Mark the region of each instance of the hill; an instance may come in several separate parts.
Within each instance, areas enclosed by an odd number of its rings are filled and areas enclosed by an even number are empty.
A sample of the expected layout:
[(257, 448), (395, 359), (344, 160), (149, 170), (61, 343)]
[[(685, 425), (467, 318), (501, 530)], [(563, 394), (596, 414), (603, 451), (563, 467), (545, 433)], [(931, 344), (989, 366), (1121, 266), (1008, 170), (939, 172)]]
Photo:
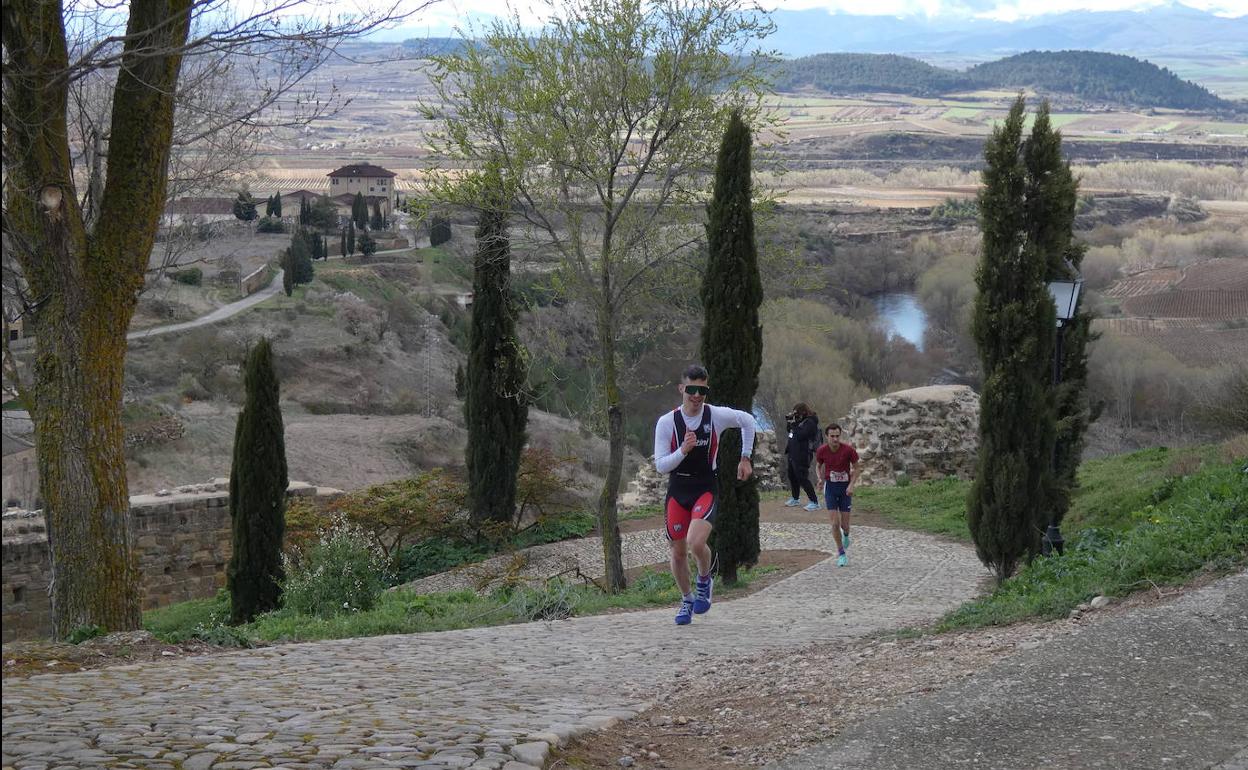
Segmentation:
[(1067, 94), (1085, 101), (1120, 103), (1132, 106), (1214, 111), (1235, 109), (1234, 105), (1194, 83), (1183, 80), (1166, 68), (1130, 56), (1089, 51), (1034, 51), (975, 66), (965, 73), (937, 67), (913, 58), (889, 54), (825, 53), (782, 62), (775, 67), (775, 85), (781, 92), (813, 88), (833, 93), (887, 92), (916, 96), (934, 96), (979, 88), (1012, 90), (1029, 88), (1044, 94)]
[(1183, 80), (1169, 70), (1130, 56), (1090, 51), (1033, 51), (974, 66), (967, 73), (968, 77), (982, 86), (996, 88), (1031, 88), (1041, 92), (1072, 94), (1087, 100), (1131, 104), (1140, 106), (1200, 110), (1227, 109), (1231, 105), (1197, 84)]
[(794, 91), (810, 87), (833, 93), (860, 92), (866, 91), (931, 96), (971, 87), (972, 80), (958, 73), (937, 67), (912, 58), (888, 54), (827, 53), (802, 58), (780, 64), (776, 72), (776, 88), (782, 91)]

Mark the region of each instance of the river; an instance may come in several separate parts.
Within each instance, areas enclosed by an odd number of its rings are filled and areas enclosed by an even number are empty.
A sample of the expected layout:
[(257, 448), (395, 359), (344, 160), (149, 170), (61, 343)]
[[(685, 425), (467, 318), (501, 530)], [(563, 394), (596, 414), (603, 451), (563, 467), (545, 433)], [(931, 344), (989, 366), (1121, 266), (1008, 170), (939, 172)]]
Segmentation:
[(877, 311), (879, 324), (890, 337), (899, 336), (909, 341), (922, 351), (924, 346), (923, 339), (927, 323), (926, 314), (914, 293), (884, 293), (871, 297)]

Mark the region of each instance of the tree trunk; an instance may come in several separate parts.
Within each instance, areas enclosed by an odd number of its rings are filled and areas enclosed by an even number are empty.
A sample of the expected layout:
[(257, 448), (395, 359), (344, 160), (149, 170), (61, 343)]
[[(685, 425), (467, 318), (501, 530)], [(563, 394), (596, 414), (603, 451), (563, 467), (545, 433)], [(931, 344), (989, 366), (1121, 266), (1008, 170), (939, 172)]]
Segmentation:
[(32, 397), (40, 487), (52, 556), (54, 633), (61, 638), (78, 626), (93, 625), (112, 631), (137, 629), (140, 624), (140, 577), (132, 551), (121, 411), (126, 334), (144, 277), (164, 203), (173, 118), (173, 98), (189, 23), (190, 0), (135, 0), (130, 3), (124, 54), (115, 84), (107, 170), (94, 231), (88, 235), (75, 192), (66, 125), (68, 56), (60, 3), (5, 2), (2, 25), (6, 58), (4, 77), (5, 225), (23, 274), (39, 307), (34, 320), (37, 338)]
[(76, 627), (94, 625), (111, 631), (139, 629), (141, 623), (140, 576), (132, 550), (121, 413), (126, 331), (131, 313), (113, 314), (66, 285), (58, 301), (42, 307), (38, 324), (34, 421), (38, 444), (37, 463), (52, 560), (52, 601), (55, 637), (64, 638)]
[(624, 450), (623, 416), (618, 386), (618, 374), (615, 357), (614, 318), (610, 307), (601, 307), (599, 313), (599, 341), (602, 354), (609, 451), (608, 467), (598, 505), (599, 523), (603, 547), (605, 575), (608, 591), (613, 592), (621, 591), (627, 586), (622, 561), (621, 539), (618, 525), (617, 504), (621, 481)]

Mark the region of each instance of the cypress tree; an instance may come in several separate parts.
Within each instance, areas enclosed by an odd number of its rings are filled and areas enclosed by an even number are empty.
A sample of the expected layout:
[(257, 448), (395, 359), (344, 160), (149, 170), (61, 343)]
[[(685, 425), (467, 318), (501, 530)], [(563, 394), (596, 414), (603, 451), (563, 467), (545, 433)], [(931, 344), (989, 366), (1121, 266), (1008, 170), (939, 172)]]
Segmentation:
[(294, 271), (291, 260), (291, 250), (287, 247), (282, 253), (280, 260), (280, 266), (283, 272), (282, 278), (283, 284), (283, 289), (288, 298), (292, 295), (294, 284)]
[(368, 221), (368, 214), (366, 202), (361, 192), (357, 192), (352, 208), (352, 218), (358, 229), (362, 230), (367, 228)]
[(380, 230), (384, 227), (383, 219), (380, 208), (380, 204), (378, 200), (374, 200), (372, 215), (370, 221), (370, 228), (373, 230)]
[(227, 572), (227, 585), (231, 598), (231, 623), (249, 623), (257, 615), (278, 608), (284, 576), (281, 559), (284, 531), (285, 497), (288, 483), (283, 424), (279, 401), (279, 382), (274, 369), (270, 342), (263, 338), (252, 348), (247, 360), (244, 377), (246, 396), (236, 427), (229, 496), (233, 549)]
[[(701, 295), (705, 316), (701, 339), (701, 358), (708, 371), (716, 403), (752, 412), (762, 358), (762, 332), (758, 312), (763, 296), (754, 231), (751, 185), (752, 161), (752, 133), (735, 110), (720, 145), (706, 228), (709, 254)], [(735, 478), (742, 438), (737, 428), (723, 433), (719, 451), (719, 495), (713, 545), (718, 555), (720, 573), (727, 583), (736, 583), (738, 569), (756, 564), (760, 551), (759, 528), (759, 494), (755, 478), (742, 484)]]
[(244, 190), (239, 192), (233, 204), (232, 210), (235, 217), (242, 221), (249, 222), (257, 219), (257, 207), (255, 202), (248, 191)]
[(266, 200), (265, 218), (273, 216), (273, 196), (269, 196)]
[(525, 439), (529, 400), (524, 388), (527, 375), (526, 354), (516, 334), (516, 304), (510, 290), (510, 247), (501, 178), (495, 169), (487, 171), (487, 186), (476, 234), (476, 249), (474, 257), (474, 289), (465, 390), (464, 414), (468, 433), (466, 452), (470, 513), (473, 522), (511, 522), (514, 512), (518, 468)]
[[(1051, 126), (1049, 102), (1045, 100), (1040, 106), (1024, 151), (1024, 160), (1027, 171), (1027, 233), (1046, 260), (1046, 280), (1069, 280), (1076, 277), (1084, 255), (1083, 247), (1073, 242), (1073, 229), (1077, 205), (1078, 183), (1062, 153), (1062, 136)], [(1058, 526), (1069, 508), (1090, 415), (1086, 393), (1087, 377), (1087, 346), (1092, 339), (1090, 315), (1080, 305), (1074, 318), (1056, 331), (1061, 343), (1059, 354), (1060, 385), (1055, 389), (1056, 441), (1052, 487), (1048, 496), (1048, 505), (1052, 523)]]
[(280, 218), (282, 215), (282, 204), (280, 191), (273, 194), (273, 216)]
[(340, 244), (340, 255), (345, 258), (348, 255), (347, 244), (347, 232), (346, 228), (341, 229)]
[(977, 472), (968, 497), (968, 523), (980, 559), (993, 570), (999, 583), (1012, 575), (1020, 559), (1032, 557), (1039, 549), (1042, 529), (1047, 523), (1045, 496), (1050, 489), (1052, 452), (1055, 430), (1050, 377), (1056, 312), (1046, 286), (1047, 266), (1044, 253), (1027, 234), (1027, 176), (1021, 139), (1025, 105), (1021, 96), (1013, 105), (1004, 124), (995, 128), (985, 147), (986, 162), (979, 199), (983, 250), (976, 276), (977, 290), (972, 327), (983, 370)]
[(303, 284), (310, 283), (314, 277), (314, 272), (312, 264), (311, 234), (304, 230), (300, 229), (293, 235), (289, 251), (293, 284)]
[(455, 394), (456, 398), (463, 399), (466, 395), (466, 389), (465, 372), (462, 364), (458, 364), (455, 374)]
[(348, 223), (346, 239), (346, 250), (345, 255), (353, 255), (355, 252), (356, 240), (354, 219)]

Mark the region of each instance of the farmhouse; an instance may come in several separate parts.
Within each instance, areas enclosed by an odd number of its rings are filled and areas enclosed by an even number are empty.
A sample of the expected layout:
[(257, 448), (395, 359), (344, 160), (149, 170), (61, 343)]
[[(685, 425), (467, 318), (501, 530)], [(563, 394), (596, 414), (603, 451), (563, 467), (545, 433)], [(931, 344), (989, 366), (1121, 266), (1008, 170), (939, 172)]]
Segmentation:
[(346, 165), (329, 173), (329, 194), (340, 206), (344, 196), (354, 197), (357, 192), (363, 194), (368, 201), (370, 210), (375, 199), (380, 202), (382, 214), (387, 218), (391, 217), (395, 194), (394, 178), (398, 175), (381, 167), (366, 163)]

